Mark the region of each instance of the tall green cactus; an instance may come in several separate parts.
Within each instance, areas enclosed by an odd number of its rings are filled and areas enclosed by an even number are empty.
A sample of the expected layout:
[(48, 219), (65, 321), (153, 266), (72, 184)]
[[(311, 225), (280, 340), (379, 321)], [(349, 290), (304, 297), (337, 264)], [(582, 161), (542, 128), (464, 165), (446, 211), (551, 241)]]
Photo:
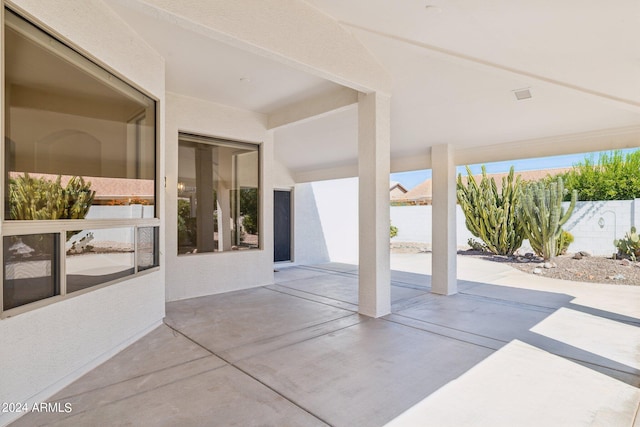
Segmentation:
[(526, 184), (521, 189), (521, 196), (518, 214), (526, 235), (534, 251), (546, 261), (558, 254), (558, 240), (561, 236), (562, 228), (573, 212), (577, 199), (577, 190), (572, 191), (570, 205), (566, 212), (561, 205), (564, 195), (564, 185), (561, 176), (547, 182), (541, 181)]
[(489, 179), (486, 174), (486, 169), (482, 165), (482, 177), (479, 186), (467, 165), (468, 181), (466, 187), (462, 181), (462, 175), (458, 174), (457, 185), (457, 199), (465, 215), (466, 225), (469, 231), (475, 236), (481, 239), (486, 245), (488, 250), (496, 254), (511, 256), (521, 245), (524, 238), (524, 232), (523, 227), (518, 220), (516, 214), (516, 209), (520, 195), (521, 180), (519, 176), (514, 178), (514, 170), (512, 166), (507, 177), (502, 179), (502, 188), (499, 194), (494, 178)]
[(67, 219), (83, 219), (87, 214), (95, 196), (95, 191), (90, 190), (91, 182), (86, 183), (82, 177), (72, 177), (66, 187), (62, 188), (60, 175), (54, 182), (43, 178), (33, 178), (27, 173), (22, 176), (10, 179), (9, 190), (10, 218), (17, 220), (44, 220)]

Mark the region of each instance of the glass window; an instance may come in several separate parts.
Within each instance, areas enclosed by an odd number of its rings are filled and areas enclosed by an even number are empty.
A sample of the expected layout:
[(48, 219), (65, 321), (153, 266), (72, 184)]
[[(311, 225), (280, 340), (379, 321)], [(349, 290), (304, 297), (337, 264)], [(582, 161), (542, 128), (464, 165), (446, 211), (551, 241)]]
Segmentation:
[(129, 227), (92, 230), (72, 231), (67, 232), (66, 253), (66, 280), (67, 294), (134, 274), (134, 227)]
[(126, 209), (130, 205), (152, 207), (155, 203), (155, 102), (11, 12), (7, 10), (5, 22), (5, 170), (7, 183), (5, 219), (50, 219), (139, 218), (138, 214), (153, 217), (154, 209)]
[(178, 254), (185, 254), (237, 250), (256, 249), (260, 247), (259, 232), (259, 145), (227, 141), (184, 134), (180, 134), (178, 160)]
[(3, 238), (4, 270), (3, 303), (3, 311), (60, 294), (60, 290), (58, 277), (59, 271), (57, 262), (59, 242), (58, 234), (31, 234), (33, 235), (7, 236)]
[(159, 227), (141, 227), (137, 229), (137, 238), (136, 242), (137, 248), (137, 264), (138, 272), (159, 266)]
[[(1, 40), (5, 71), (1, 94), (4, 104), (4, 169), (5, 185), (2, 192), (4, 220), (0, 231), (3, 241), (3, 275), (1, 312), (14, 309), (55, 296), (60, 297), (136, 274), (141, 271), (159, 266), (159, 221), (156, 210), (156, 102), (5, 7), (4, 36)], [(38, 223), (36, 235), (31, 220), (50, 220)]]

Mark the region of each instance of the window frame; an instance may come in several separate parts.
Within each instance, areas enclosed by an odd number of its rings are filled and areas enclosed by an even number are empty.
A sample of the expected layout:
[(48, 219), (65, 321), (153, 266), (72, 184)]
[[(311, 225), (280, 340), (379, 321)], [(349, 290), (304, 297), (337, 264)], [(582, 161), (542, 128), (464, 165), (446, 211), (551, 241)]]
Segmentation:
[[(24, 21), (29, 29), (28, 38), (34, 36), (42, 39), (36, 42), (44, 46), (53, 54), (76, 65), (86, 73), (126, 96), (141, 95), (135, 99), (153, 102), (154, 124), (153, 128), (154, 136), (154, 214), (153, 218), (31, 220), (13, 220), (5, 218), (5, 209), (0, 209), (0, 239), (11, 236), (52, 233), (59, 235), (58, 262), (59, 267), (58, 274), (60, 294), (5, 310), (4, 305), (4, 287), (5, 259), (4, 252), (0, 250), (0, 265), (3, 269), (0, 296), (0, 319), (7, 318), (96, 290), (161, 270), (162, 249), (160, 244), (162, 231), (160, 213), (162, 205), (160, 196), (165, 185), (161, 175), (161, 110), (160, 99), (137, 85), (89, 54), (74, 46), (72, 42), (29, 15), (2, 1), (0, 13), (0, 29), (2, 37), (0, 60), (0, 83), (3, 89), (0, 93), (0, 140), (5, 141), (6, 129), (5, 120), (6, 106), (5, 89), (5, 28), (7, 24), (7, 11), (17, 16), (18, 20)], [(91, 230), (132, 227), (134, 234), (134, 274), (106, 282), (67, 294), (66, 289), (66, 232), (77, 230)], [(155, 233), (158, 265), (140, 270), (138, 264), (138, 228), (153, 227), (158, 228)], [(6, 180), (7, 176), (5, 151), (3, 148), (0, 152), (0, 162), (2, 169), (0, 176), (0, 195), (4, 205), (7, 195)]]
[[(258, 185), (257, 189), (258, 217), (258, 247), (246, 250), (241, 250), (201, 252), (186, 254), (179, 253), (177, 220), (175, 225), (176, 239), (176, 247), (175, 245), (176, 256), (180, 258), (184, 257), (205, 256), (203, 255), (255, 252), (264, 250), (264, 223), (263, 218), (264, 214), (263, 197), (263, 178), (262, 174), (263, 168), (263, 143), (232, 139), (225, 138), (186, 131), (178, 130), (177, 140), (179, 148), (181, 140), (198, 144), (205, 144), (215, 146), (221, 146), (241, 148), (243, 147), (255, 149), (258, 157), (257, 168)], [(178, 188), (179, 177), (178, 164), (176, 167), (176, 178), (175, 187)], [(176, 216), (177, 214), (177, 203), (178, 197), (176, 197)], [(179, 156), (175, 157), (179, 162)]]

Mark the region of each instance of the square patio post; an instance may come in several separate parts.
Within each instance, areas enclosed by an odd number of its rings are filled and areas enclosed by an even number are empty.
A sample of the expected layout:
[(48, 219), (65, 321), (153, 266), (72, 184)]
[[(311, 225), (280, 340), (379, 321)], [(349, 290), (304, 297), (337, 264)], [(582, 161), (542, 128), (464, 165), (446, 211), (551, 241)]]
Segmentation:
[(456, 231), (456, 182), (454, 150), (452, 145), (444, 144), (431, 147), (433, 189), (432, 244), (432, 292), (437, 294), (448, 295), (457, 293), (457, 267), (456, 258), (457, 254)]
[(380, 317), (390, 313), (390, 266), (389, 233), (390, 222), (389, 201), (390, 149), (390, 97), (379, 93), (364, 94), (360, 92), (358, 100), (358, 134), (359, 158), (358, 162), (359, 178), (359, 312), (370, 317)]

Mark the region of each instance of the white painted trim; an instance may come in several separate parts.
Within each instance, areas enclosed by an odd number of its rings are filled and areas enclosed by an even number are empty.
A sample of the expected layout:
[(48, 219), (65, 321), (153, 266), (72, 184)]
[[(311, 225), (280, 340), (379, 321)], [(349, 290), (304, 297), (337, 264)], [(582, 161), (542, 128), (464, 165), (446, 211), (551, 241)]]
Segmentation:
[(269, 115), (267, 129), (274, 129), (296, 123), (297, 124), (316, 119), (331, 113), (342, 112), (356, 105), (358, 100), (358, 93), (351, 89), (342, 87), (330, 93), (321, 95), (314, 98), (305, 100), (285, 107)]
[(319, 181), (354, 177), (358, 176), (358, 164), (355, 162), (346, 165), (308, 170), (292, 171), (292, 175), (296, 183), (301, 183)]
[[(456, 149), (455, 154), (456, 165), (463, 165), (543, 157), (599, 151), (640, 147), (640, 126), (625, 127), (606, 129), (527, 140), (522, 140), (496, 144), (464, 147)], [(351, 164), (308, 170), (294, 171), (292, 175), (297, 183), (357, 177), (357, 164), (354, 160)], [(397, 157), (391, 159), (391, 173), (429, 169), (433, 166), (429, 150), (429, 146), (425, 146), (425, 150), (412, 156)]]
[(475, 147), (461, 148), (456, 150), (456, 165), (483, 163), (508, 160), (551, 156), (617, 149), (636, 148), (640, 146), (640, 126), (633, 126), (609, 129), (603, 129), (587, 132), (527, 140), (516, 141), (507, 143)]
[(53, 233), (68, 231), (94, 229), (120, 228), (129, 227), (160, 227), (160, 218), (150, 218), (146, 219), (79, 219), (57, 220), (9, 220), (2, 223), (2, 236), (34, 234)]

